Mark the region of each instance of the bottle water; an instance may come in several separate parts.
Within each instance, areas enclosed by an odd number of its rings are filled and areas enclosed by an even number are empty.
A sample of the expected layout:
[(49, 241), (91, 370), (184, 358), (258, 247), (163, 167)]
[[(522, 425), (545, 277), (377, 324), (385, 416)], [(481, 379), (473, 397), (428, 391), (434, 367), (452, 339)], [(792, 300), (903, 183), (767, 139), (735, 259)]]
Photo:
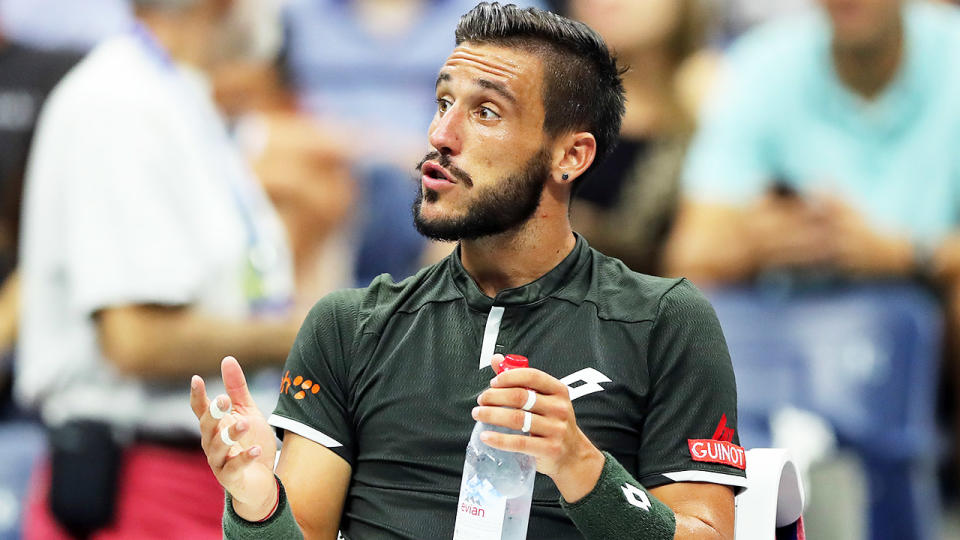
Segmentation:
[[(524, 540), (526, 536), (536, 471), (535, 459), (531, 456), (492, 448), (481, 441), (480, 434), (485, 431), (519, 434), (523, 432), (478, 422), (473, 430), (467, 447), (453, 540)], [(500, 366), (501, 371), (528, 367), (528, 360), (522, 355), (506, 355)]]

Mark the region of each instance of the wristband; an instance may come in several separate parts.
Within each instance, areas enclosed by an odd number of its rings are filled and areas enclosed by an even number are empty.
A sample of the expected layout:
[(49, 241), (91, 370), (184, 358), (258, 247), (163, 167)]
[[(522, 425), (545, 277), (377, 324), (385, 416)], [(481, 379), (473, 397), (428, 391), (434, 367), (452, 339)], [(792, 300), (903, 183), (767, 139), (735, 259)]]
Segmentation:
[(302, 539), (303, 535), (295, 519), (288, 503), (282, 483), (275, 475), (278, 491), (277, 502), (273, 511), (268, 517), (261, 521), (253, 522), (245, 520), (236, 513), (233, 507), (231, 494), (225, 491), (225, 502), (222, 522), (224, 539), (231, 540), (257, 540), (265, 538)]
[(560, 505), (587, 540), (607, 540), (613, 538), (642, 538), (652, 540), (674, 540), (676, 525), (676, 518), (672, 510), (653, 496), (608, 452), (603, 452), (606, 459), (600, 477), (592, 490), (585, 496), (574, 503), (569, 503), (561, 497)]

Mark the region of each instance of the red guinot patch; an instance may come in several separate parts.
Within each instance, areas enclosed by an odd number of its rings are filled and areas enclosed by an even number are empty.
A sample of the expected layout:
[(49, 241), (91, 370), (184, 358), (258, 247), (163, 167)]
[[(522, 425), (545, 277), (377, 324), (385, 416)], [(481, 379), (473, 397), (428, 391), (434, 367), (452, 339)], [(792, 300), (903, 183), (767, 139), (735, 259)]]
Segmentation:
[(746, 465), (745, 452), (743, 448), (730, 442), (708, 439), (688, 439), (688, 446), (693, 460), (700, 462), (718, 463), (745, 470)]

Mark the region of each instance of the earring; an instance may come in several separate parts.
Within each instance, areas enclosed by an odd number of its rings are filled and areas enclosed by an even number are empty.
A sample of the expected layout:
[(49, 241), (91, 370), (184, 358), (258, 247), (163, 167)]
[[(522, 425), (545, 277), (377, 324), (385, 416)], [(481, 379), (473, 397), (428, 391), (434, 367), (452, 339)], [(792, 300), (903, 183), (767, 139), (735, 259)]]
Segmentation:
[(569, 174), (567, 173), (563, 173), (561, 178), (565, 181), (569, 179)]

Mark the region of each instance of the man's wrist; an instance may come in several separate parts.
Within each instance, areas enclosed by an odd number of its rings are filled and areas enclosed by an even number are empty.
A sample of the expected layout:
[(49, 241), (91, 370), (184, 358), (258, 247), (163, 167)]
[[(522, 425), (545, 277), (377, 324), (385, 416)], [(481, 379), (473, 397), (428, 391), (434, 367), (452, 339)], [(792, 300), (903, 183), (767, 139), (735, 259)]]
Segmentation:
[(275, 512), (278, 506), (280, 498), (280, 485), (279, 480), (275, 476), (276, 489), (272, 490), (270, 495), (258, 503), (253, 504), (245, 503), (231, 497), (232, 505), (235, 513), (241, 518), (249, 522), (261, 522), (270, 518)]
[(603, 453), (590, 443), (573, 461), (569, 466), (561, 467), (560, 471), (556, 474), (552, 478), (558, 490), (565, 500), (571, 502), (577, 501), (592, 491), (600, 478), (606, 459)]

